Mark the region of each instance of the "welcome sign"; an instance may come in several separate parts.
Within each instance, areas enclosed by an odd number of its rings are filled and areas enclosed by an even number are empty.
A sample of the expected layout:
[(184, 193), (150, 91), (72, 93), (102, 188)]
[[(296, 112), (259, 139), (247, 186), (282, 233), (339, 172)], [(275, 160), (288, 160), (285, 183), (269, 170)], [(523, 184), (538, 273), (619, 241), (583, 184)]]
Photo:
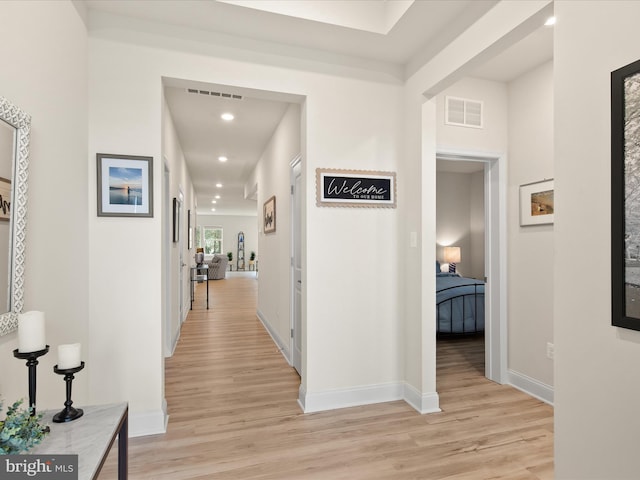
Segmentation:
[(396, 208), (396, 172), (385, 172), (354, 170), (328, 169), (316, 169), (317, 183), (317, 206), (369, 207), (375, 207)]

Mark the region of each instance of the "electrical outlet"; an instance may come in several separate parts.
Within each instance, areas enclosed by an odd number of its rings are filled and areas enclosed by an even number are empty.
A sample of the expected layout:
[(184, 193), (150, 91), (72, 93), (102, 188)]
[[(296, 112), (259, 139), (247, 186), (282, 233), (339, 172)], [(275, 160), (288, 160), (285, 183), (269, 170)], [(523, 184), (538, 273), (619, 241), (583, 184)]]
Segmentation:
[(546, 354), (547, 358), (552, 359), (554, 359), (554, 344), (550, 342), (547, 342), (546, 349)]

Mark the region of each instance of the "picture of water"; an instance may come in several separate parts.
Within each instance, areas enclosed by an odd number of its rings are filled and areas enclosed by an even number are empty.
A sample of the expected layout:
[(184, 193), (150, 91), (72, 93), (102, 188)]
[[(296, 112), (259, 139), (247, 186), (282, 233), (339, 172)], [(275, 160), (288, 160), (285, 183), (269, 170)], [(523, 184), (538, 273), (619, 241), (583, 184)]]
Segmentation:
[(141, 188), (125, 187), (126, 188), (110, 187), (109, 200), (110, 205), (142, 205), (142, 192)]
[(142, 190), (142, 169), (136, 168), (109, 167), (109, 203), (112, 205), (143, 205)]

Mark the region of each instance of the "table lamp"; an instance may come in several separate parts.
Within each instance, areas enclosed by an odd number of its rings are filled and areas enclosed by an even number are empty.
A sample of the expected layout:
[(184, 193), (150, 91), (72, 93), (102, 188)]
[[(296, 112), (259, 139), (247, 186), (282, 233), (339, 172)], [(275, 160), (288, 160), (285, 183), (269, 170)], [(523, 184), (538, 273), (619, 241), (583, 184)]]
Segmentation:
[(456, 264), (461, 261), (461, 252), (460, 247), (444, 247), (444, 259), (445, 263), (449, 263), (449, 273), (456, 273)]

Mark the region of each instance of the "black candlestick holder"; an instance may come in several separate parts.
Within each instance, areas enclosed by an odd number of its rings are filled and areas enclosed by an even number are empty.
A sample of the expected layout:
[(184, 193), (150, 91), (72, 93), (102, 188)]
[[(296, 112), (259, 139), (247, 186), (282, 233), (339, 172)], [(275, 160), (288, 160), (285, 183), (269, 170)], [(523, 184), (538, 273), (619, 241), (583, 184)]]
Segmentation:
[(36, 367), (38, 364), (38, 358), (49, 352), (49, 345), (46, 345), (45, 349), (32, 352), (20, 352), (18, 348), (13, 351), (14, 357), (20, 359), (27, 360), (29, 387), (29, 411), (31, 416), (36, 416)]
[(64, 375), (64, 379), (66, 383), (66, 395), (65, 408), (53, 416), (53, 422), (58, 423), (62, 423), (69, 422), (81, 417), (83, 414), (83, 410), (72, 407), (73, 403), (71, 399), (72, 386), (72, 382), (74, 378), (74, 374), (78, 372), (84, 368), (84, 362), (82, 361), (80, 365), (76, 367), (67, 369), (59, 369), (57, 364), (53, 367), (55, 374)]

